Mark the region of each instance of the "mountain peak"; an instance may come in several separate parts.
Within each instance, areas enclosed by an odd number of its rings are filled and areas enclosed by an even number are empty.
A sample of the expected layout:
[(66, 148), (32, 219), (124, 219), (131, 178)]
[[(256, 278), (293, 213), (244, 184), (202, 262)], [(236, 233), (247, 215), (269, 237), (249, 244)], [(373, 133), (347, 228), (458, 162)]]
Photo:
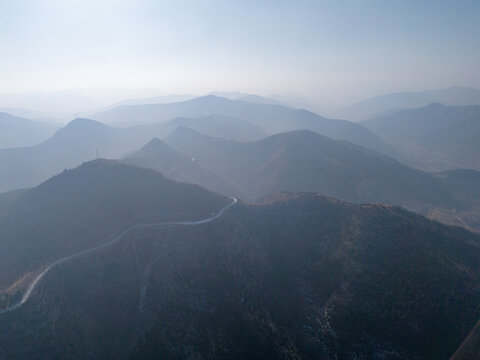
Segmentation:
[(141, 148), (137, 153), (133, 154), (134, 157), (155, 157), (160, 155), (163, 156), (171, 156), (178, 157), (179, 155), (177, 152), (164, 142), (158, 138), (154, 138)]
[(79, 136), (86, 137), (94, 137), (100, 134), (105, 134), (116, 130), (98, 121), (93, 120), (84, 118), (76, 118), (71, 121), (65, 126), (59, 130), (57, 132), (54, 137), (57, 138), (60, 136), (71, 136), (75, 137)]
[(163, 141), (156, 137), (155, 137), (144, 146), (143, 149), (150, 148), (154, 148), (163, 147), (167, 146)]
[(99, 127), (103, 127), (107, 128), (108, 126), (98, 121), (85, 118), (75, 118), (67, 124), (64, 128), (73, 128), (90, 127), (94, 126)]
[(212, 104), (215, 103), (226, 103), (231, 101), (230, 99), (223, 97), (211, 94), (202, 96), (189, 100), (186, 101), (186, 103), (191, 103), (200, 102)]

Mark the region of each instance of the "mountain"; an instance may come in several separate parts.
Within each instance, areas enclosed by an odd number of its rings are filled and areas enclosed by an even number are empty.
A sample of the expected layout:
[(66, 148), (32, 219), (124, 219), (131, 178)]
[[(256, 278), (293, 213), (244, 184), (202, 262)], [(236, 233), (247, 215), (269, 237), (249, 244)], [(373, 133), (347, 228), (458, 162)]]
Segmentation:
[[(164, 140), (171, 147), (193, 157), (213, 172), (221, 176), (248, 196), (247, 200), (252, 200), (277, 191), (304, 191), (320, 193), (355, 203), (382, 202), (399, 205), (443, 221), (448, 223), (480, 229), (480, 196), (473, 196), (480, 190), (480, 176), (455, 173), (429, 174), (409, 167), (383, 155), (347, 142), (331, 139), (310, 131), (302, 130), (275, 135), (255, 142), (240, 143), (229, 140), (208, 137), (185, 128), (179, 128)], [(208, 187), (219, 192), (213, 185)]]
[(259, 128), (245, 121), (229, 117), (212, 115), (194, 119), (183, 118), (170, 121), (166, 123), (141, 125), (120, 129), (114, 128), (93, 120), (77, 118), (59, 130), (50, 138), (34, 146), (13, 148), (0, 150), (0, 192), (26, 187), (35, 186), (66, 168), (71, 168), (77, 166), (85, 161), (91, 160), (99, 156), (103, 158), (120, 158), (137, 150), (154, 137), (165, 137), (180, 126), (187, 126), (209, 134), (221, 136), (243, 141), (248, 140), (254, 140), (264, 137), (265, 133)]
[(435, 171), (459, 168), (467, 168), (480, 169), (480, 115), (480, 106), (447, 106), (440, 104), (432, 104), (419, 108), (406, 110), (383, 116), (381, 116), (361, 123), (383, 139), (408, 155), (411, 162), (420, 167)]
[(170, 94), (172, 95), (167, 95), (150, 97), (134, 99), (130, 99), (122, 100), (117, 102), (112, 105), (106, 107), (101, 111), (106, 111), (122, 105), (134, 105), (157, 104), (163, 104), (168, 103), (179, 102), (189, 100), (196, 97), (194, 95), (182, 94)]
[(54, 260), (106, 242), (111, 237), (133, 223), (155, 223), (168, 220), (193, 220), (206, 217), (229, 202), (228, 198), (210, 192), (196, 185), (178, 183), (168, 179), (156, 171), (105, 160), (96, 160), (84, 164), (72, 170), (67, 170), (32, 189), (8, 194), (0, 198), (0, 296), (1, 310), (8, 303), (18, 299), (33, 276)]
[(285, 106), (289, 106), (285, 104), (272, 98), (259, 96), (260, 95), (256, 95), (250, 94), (252, 95), (245, 95), (235, 98), (235, 100), (236, 100), (253, 103), (257, 104), (278, 105)]
[(137, 125), (122, 129), (125, 132), (147, 136), (149, 141), (154, 136), (164, 138), (178, 127), (187, 127), (207, 135), (214, 137), (230, 138), (239, 141), (251, 141), (260, 139), (268, 135), (259, 127), (247, 121), (234, 117), (219, 115), (206, 115), (196, 118), (176, 118), (164, 123), (157, 123), (142, 125)]
[(218, 115), (209, 115), (193, 119), (185, 118), (178, 118), (168, 122), (170, 133), (180, 126), (187, 127), (213, 137), (220, 137), (232, 139), (238, 141), (249, 141), (258, 140), (267, 136), (267, 134), (259, 127), (247, 121), (233, 117)]
[(65, 169), (77, 166), (83, 162), (95, 159), (97, 150), (102, 157), (117, 155), (116, 149), (124, 146), (120, 141), (117, 130), (95, 121), (84, 119), (75, 119), (66, 126), (58, 131), (51, 137), (38, 145), (0, 150), (0, 192), (21, 188), (34, 186)]
[(126, 157), (124, 161), (134, 163), (137, 165), (144, 167), (143, 164), (153, 162), (152, 167), (155, 167), (155, 170), (166, 173), (174, 170), (172, 166), (182, 163), (189, 163), (194, 162), (192, 158), (177, 151), (171, 148), (158, 138), (154, 138), (147, 144), (138, 151)]
[(306, 110), (294, 109), (278, 105), (256, 104), (243, 101), (227, 99), (211, 95), (179, 103), (133, 106), (121, 106), (105, 112), (91, 116), (95, 119), (107, 123), (120, 124), (165, 122), (180, 117), (199, 117), (214, 114), (234, 117), (246, 120), (262, 129), (270, 135), (277, 133), (300, 129), (308, 129), (330, 137), (349, 141), (390, 155), (394, 150), (361, 125), (342, 120), (327, 119)]
[(138, 151), (128, 156), (123, 160), (125, 163), (156, 170), (168, 177), (177, 181), (197, 184), (208, 189), (222, 193), (234, 195), (238, 197), (248, 198), (241, 190), (236, 188), (221, 176), (211, 171), (195, 159), (171, 148), (159, 139), (155, 138)]
[(34, 145), (43, 141), (53, 134), (56, 129), (53, 125), (41, 122), (15, 116), (4, 112), (0, 112), (0, 149)]
[(233, 100), (243, 96), (248, 96), (249, 94), (237, 91), (212, 91), (208, 93), (207, 96), (213, 96), (225, 98)]
[[(313, 194), (277, 194), (252, 205), (236, 204), (214, 221), (194, 226), (155, 226), (138, 229), (113, 245), (66, 262), (50, 271), (37, 286), (28, 302), (14, 311), (0, 315), (0, 355), (2, 359), (58, 358), (66, 356), (71, 359), (156, 359), (160, 358), (301, 359), (352, 360), (356, 359), (415, 360), (448, 360), (473, 327), (480, 314), (480, 237), (459, 228), (447, 227), (396, 207), (381, 205), (353, 205)], [(119, 212), (127, 204), (118, 204)]]
[(430, 90), (419, 92), (403, 92), (384, 95), (364, 100), (341, 110), (340, 113), (344, 118), (355, 120), (365, 120), (370, 118), (377, 113), (394, 108), (416, 108), (425, 106), (432, 103), (441, 103), (447, 106), (457, 106), (480, 105), (480, 90), (466, 87), (451, 87), (446, 89), (434, 90)]
[[(231, 139), (224, 138), (212, 137), (189, 128), (181, 126), (176, 129), (163, 140), (174, 149), (187, 154), (194, 153), (198, 153), (198, 150), (211, 147), (210, 146), (221, 148), (225, 144), (239, 144)], [(206, 157), (207, 163), (211, 161)], [(216, 151), (212, 150), (212, 155)]]

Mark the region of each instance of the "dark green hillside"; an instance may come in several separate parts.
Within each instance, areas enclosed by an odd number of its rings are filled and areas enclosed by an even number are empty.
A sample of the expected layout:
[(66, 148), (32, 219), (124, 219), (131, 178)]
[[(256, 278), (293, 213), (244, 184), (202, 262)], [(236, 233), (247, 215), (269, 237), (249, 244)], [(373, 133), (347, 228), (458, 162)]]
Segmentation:
[[(391, 158), (353, 144), (328, 138), (307, 130), (300, 130), (271, 136), (255, 142), (241, 143), (210, 137), (185, 128), (179, 128), (166, 138), (165, 142), (175, 149), (193, 157), (211, 171), (221, 176), (245, 194), (250, 201), (276, 191), (303, 191), (320, 193), (355, 203), (383, 202), (402, 206), (448, 224), (463, 226), (470, 229), (480, 229), (480, 197), (478, 193), (480, 182), (476, 180), (475, 171), (430, 174), (407, 166)], [(214, 186), (209, 186), (211, 190), (224, 191)], [(238, 192), (233, 194), (242, 197)]]
[[(52, 271), (23, 310), (0, 317), (0, 348), (5, 359), (27, 359), (33, 354), (52, 359), (67, 354), (69, 358), (156, 359), (212, 358), (221, 359), (325, 359), (448, 360), (480, 316), (480, 238), (460, 228), (447, 227), (396, 207), (381, 205), (353, 205), (311, 194), (278, 194), (257, 204), (234, 206), (217, 221), (194, 227), (174, 226), (136, 231), (115, 246), (64, 264)], [(20, 346), (30, 340), (31, 347)]]
[(7, 194), (0, 197), (0, 290), (1, 308), (10, 300), (19, 296), (30, 282), (33, 276), (50, 263), (57, 259), (105, 242), (113, 237), (116, 233), (132, 224), (155, 222), (170, 220), (192, 220), (205, 218), (228, 203), (230, 199), (208, 191), (196, 185), (181, 184), (168, 179), (155, 171), (127, 165), (112, 161), (96, 160), (82, 165), (75, 169), (66, 171), (31, 190)]

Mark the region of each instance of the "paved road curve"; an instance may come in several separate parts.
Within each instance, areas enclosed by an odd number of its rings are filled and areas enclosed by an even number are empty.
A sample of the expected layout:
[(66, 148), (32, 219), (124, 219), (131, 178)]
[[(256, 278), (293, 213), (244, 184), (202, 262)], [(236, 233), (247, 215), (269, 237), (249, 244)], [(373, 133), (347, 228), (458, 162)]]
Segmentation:
[(139, 224), (133, 225), (125, 229), (118, 234), (111, 240), (91, 248), (83, 250), (74, 254), (64, 257), (53, 262), (39, 274), (34, 279), (24, 294), (20, 301), (7, 307), (7, 308), (0, 310), (0, 314), (12, 311), (22, 306), (26, 302), (28, 301), (33, 291), (40, 281), (51, 269), (60, 264), (72, 259), (107, 247), (116, 243), (123, 238), (126, 234), (135, 229), (138, 229), (150, 227), (159, 227), (169, 225), (174, 225), (193, 226), (208, 223), (221, 217), (226, 210), (239, 201), (235, 198), (231, 198), (232, 201), (211, 217), (205, 219), (194, 221), (181, 221), (163, 222), (147, 224)]

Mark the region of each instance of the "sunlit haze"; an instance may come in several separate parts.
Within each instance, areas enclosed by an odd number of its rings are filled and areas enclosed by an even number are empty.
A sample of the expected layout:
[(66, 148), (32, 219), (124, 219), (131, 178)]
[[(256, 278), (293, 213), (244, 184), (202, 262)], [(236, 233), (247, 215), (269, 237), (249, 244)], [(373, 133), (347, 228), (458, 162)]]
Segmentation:
[(242, 360), (249, 359), (290, 360), (480, 360), (480, 0), (0, 0), (0, 360), (157, 360)]
[[(157, 94), (184, 93), (202, 94), (211, 91), (239, 91), (264, 95), (281, 94), (302, 96), (320, 102), (341, 104), (388, 92), (433, 89), (454, 86), (480, 87), (480, 49), (478, 42), (480, 31), (480, 1), (282, 1), (245, 1), (55, 0), (50, 1), (6, 0), (0, 3), (0, 93), (18, 93), (72, 89), (155, 89)], [(143, 91), (146, 97), (156, 92)]]

